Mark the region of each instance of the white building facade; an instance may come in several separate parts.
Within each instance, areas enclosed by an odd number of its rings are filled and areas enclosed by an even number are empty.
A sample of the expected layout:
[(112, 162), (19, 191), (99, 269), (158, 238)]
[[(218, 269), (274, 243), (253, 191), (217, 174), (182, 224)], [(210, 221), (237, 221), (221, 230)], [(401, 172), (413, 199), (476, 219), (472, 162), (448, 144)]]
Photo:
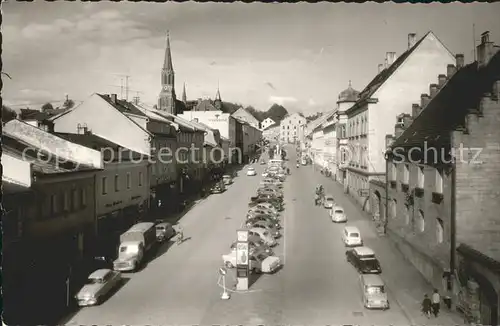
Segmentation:
[(294, 113), (294, 114), (286, 116), (280, 123), (280, 141), (283, 143), (293, 143), (302, 142), (304, 137), (304, 129), (306, 125), (306, 118), (302, 115), (298, 113)]

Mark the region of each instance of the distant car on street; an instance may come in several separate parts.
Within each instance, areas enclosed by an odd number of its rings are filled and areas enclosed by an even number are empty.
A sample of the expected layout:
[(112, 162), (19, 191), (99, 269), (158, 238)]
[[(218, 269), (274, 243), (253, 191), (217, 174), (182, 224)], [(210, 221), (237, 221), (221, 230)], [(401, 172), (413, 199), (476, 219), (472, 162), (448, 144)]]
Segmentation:
[(362, 246), (364, 244), (363, 243), (360, 232), (358, 228), (353, 226), (346, 226), (343, 231), (342, 234), (342, 240), (346, 247)]
[(169, 240), (174, 236), (176, 232), (171, 223), (164, 222), (164, 223), (157, 224), (155, 227), (156, 231), (156, 237), (158, 242), (168, 241)]
[(374, 253), (370, 248), (366, 247), (358, 247), (346, 251), (346, 260), (352, 264), (356, 269), (359, 273), (366, 274), (379, 274), (382, 272), (380, 264)]
[(254, 168), (253, 167), (249, 167), (247, 170), (247, 176), (256, 176), (257, 174)]
[(272, 236), (276, 239), (280, 237), (281, 235), (278, 229), (274, 223), (267, 221), (256, 220), (252, 222), (247, 222), (247, 227), (254, 227), (263, 228), (269, 231)]
[(104, 300), (111, 290), (118, 286), (121, 280), (121, 273), (119, 272), (108, 269), (99, 269), (90, 274), (87, 280), (87, 282), (80, 290), (76, 295), (77, 305), (82, 306), (99, 305)]
[(214, 194), (218, 194), (222, 193), (226, 190), (225, 183), (223, 182), (217, 182), (211, 189), (211, 193)]
[(252, 235), (259, 235), (264, 242), (265, 243), (271, 247), (273, 247), (277, 245), (276, 241), (269, 231), (264, 228), (257, 227), (253, 227), (249, 229), (249, 234)]
[(223, 175), (222, 179), (225, 185), (229, 185), (233, 183), (233, 178), (229, 175)]
[[(251, 272), (258, 273), (271, 273), (278, 269), (281, 265), (280, 258), (275, 256), (271, 256), (264, 251), (256, 250), (252, 250), (249, 254), (248, 261), (249, 259), (249, 268)], [(232, 268), (236, 266), (237, 256), (237, 251), (233, 250), (228, 254), (222, 256), (223, 261), (225, 268)]]
[(334, 199), (332, 195), (327, 194), (324, 199), (324, 208), (331, 209), (335, 204), (335, 203)]
[(263, 160), (261, 160), (260, 163), (262, 165), (266, 165), (266, 162)]
[(347, 217), (343, 208), (339, 206), (334, 206), (330, 211), (329, 209), (329, 214), (331, 218), (332, 222), (339, 223), (343, 223), (347, 222)]

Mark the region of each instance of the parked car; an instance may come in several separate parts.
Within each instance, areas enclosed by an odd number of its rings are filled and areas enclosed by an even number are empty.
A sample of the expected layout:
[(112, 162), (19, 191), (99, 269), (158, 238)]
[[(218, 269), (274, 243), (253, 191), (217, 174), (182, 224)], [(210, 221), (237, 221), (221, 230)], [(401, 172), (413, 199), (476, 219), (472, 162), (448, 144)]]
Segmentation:
[(263, 195), (261, 196), (257, 196), (251, 197), (251, 199), (248, 205), (249, 207), (253, 207), (261, 203), (267, 203), (273, 205), (273, 206), (276, 210), (281, 211), (283, 210), (283, 205), (281, 201), (276, 198), (272, 196), (267, 196)]
[(370, 248), (366, 247), (358, 247), (346, 251), (346, 260), (352, 264), (355, 267), (357, 271), (363, 274), (378, 274), (382, 272), (380, 264), (374, 253)]
[(224, 192), (226, 190), (225, 183), (223, 182), (222, 182), (215, 184), (211, 189), (211, 193), (214, 194), (218, 194)]
[(325, 196), (324, 201), (324, 208), (331, 209), (335, 204), (335, 202), (333, 196), (328, 194), (328, 195)]
[(277, 243), (269, 231), (264, 228), (257, 227), (253, 227), (249, 229), (249, 234), (252, 235), (259, 235), (264, 242), (265, 243), (271, 247), (273, 247), (277, 245)]
[(275, 219), (279, 219), (279, 213), (278, 213), (274, 210), (273, 210), (266, 208), (262, 208), (254, 207), (249, 209), (248, 213), (257, 214), (262, 214), (269, 215)]
[(120, 235), (120, 244), (118, 250), (118, 257), (113, 263), (113, 269), (116, 271), (136, 271), (143, 263), (145, 254), (153, 248), (157, 242), (156, 239), (156, 230), (153, 223), (147, 222), (142, 222), (134, 225), (124, 233)]
[[(249, 254), (249, 268), (251, 272), (258, 273), (264, 272), (265, 273), (271, 273), (278, 269), (281, 265), (280, 257), (272, 256), (263, 251), (255, 250), (251, 250)], [(232, 268), (236, 266), (237, 258), (237, 253), (235, 249), (228, 254), (222, 256), (223, 261), (225, 268)]]
[(223, 175), (222, 179), (225, 185), (229, 185), (233, 183), (233, 178), (229, 175)]
[(155, 226), (156, 230), (156, 237), (158, 242), (161, 242), (170, 240), (175, 234), (176, 233), (171, 223), (165, 222), (163, 223), (158, 224)]
[(385, 289), (385, 285), (383, 281), (379, 275), (373, 275), (368, 274), (360, 276), (360, 280), (362, 292), (363, 303), (366, 309), (382, 309), (386, 310), (390, 307), (386, 290)]
[(257, 190), (257, 194), (260, 195), (260, 194), (267, 195), (273, 195), (279, 198), (283, 198), (283, 196), (284, 196), (282, 191), (280, 191), (270, 188), (266, 187), (262, 187)]
[(340, 223), (344, 223), (347, 222), (347, 217), (343, 208), (339, 206), (334, 206), (330, 211), (329, 209), (329, 214), (331, 218), (332, 222)]
[(261, 209), (266, 209), (272, 211), (274, 214), (279, 215), (279, 213), (278, 211), (272, 204), (265, 202), (261, 203), (259, 203), (254, 207)]
[(247, 227), (255, 228), (253, 227), (263, 228), (269, 231), (272, 236), (276, 239), (280, 237), (281, 235), (278, 229), (274, 223), (267, 221), (256, 220), (249, 222), (247, 220)]
[[(254, 236), (255, 237), (250, 237), (248, 240), (250, 249), (255, 250), (264, 251), (270, 255), (274, 254), (273, 250), (260, 239), (260, 237)], [(232, 250), (236, 250), (238, 241), (234, 241), (236, 242), (233, 242), (230, 248)]]
[(253, 167), (249, 167), (247, 170), (247, 176), (256, 176), (257, 174), (254, 168)]
[(262, 165), (266, 165), (266, 162), (263, 160), (261, 160), (260, 163)]
[(248, 225), (252, 225), (254, 222), (259, 221), (263, 221), (271, 223), (272, 225), (278, 229), (282, 228), (281, 227), (279, 221), (278, 221), (267, 215), (259, 214), (257, 215), (251, 215), (247, 216), (247, 218), (245, 222)]
[(121, 280), (121, 273), (108, 269), (99, 269), (90, 274), (87, 280), (87, 282), (80, 290), (76, 295), (77, 304), (80, 306), (98, 305), (103, 302), (112, 289), (118, 286)]
[(358, 228), (353, 226), (347, 226), (343, 229), (342, 236), (342, 240), (346, 247), (362, 246), (364, 244), (363, 243), (360, 232)]

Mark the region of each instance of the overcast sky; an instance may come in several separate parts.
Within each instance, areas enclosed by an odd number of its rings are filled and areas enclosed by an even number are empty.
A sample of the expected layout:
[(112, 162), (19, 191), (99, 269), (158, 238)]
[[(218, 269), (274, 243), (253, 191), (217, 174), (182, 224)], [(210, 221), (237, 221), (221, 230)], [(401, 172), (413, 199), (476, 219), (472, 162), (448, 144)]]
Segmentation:
[[(164, 3), (107, 3), (35, 2), (13, 2), (3, 3), (3, 70), (12, 76), (12, 80), (4, 80), (3, 96), (5, 103), (18, 108), (19, 104), (32, 103), (31, 108), (39, 108), (44, 102), (63, 100), (66, 93), (76, 101), (84, 100), (93, 93), (120, 93), (120, 78), (119, 74), (131, 75), (130, 89), (138, 91), (143, 102), (154, 104), (160, 89), (160, 74), (164, 53), (166, 31), (170, 30), (173, 61), (176, 77), (176, 89), (179, 99), (186, 82), (188, 99), (215, 95), (218, 82), (223, 100), (241, 103), (264, 111), (274, 102), (282, 104), (290, 111), (301, 111), (305, 113), (333, 108), (339, 92), (346, 88), (350, 79), (354, 88), (361, 90), (374, 76), (387, 51), (404, 52), (407, 47), (407, 33), (416, 32), (418, 39), (431, 29), (453, 53), (464, 53), (467, 62), (472, 60), (473, 35), (472, 24), (476, 25), (476, 39), (485, 30), (491, 31), (493, 41), (500, 43), (500, 4), (430, 4), (424, 5), (370, 4), (330, 4), (326, 3), (270, 4)], [(137, 93), (131, 91), (130, 98)]]

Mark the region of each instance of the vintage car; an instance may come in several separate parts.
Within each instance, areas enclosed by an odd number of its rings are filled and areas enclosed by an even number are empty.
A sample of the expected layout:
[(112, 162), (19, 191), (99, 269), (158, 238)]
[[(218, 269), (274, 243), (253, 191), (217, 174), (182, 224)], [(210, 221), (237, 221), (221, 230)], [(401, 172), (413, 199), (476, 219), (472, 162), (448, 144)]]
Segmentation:
[(279, 198), (283, 198), (283, 196), (284, 196), (282, 192), (274, 190), (275, 189), (265, 188), (259, 188), (257, 192), (258, 195), (262, 194), (265, 195), (270, 194), (268, 195), (273, 195)]
[(277, 243), (275, 239), (272, 235), (267, 229), (260, 227), (253, 227), (249, 229), (249, 235), (256, 235), (260, 236), (264, 243), (270, 246), (271, 247), (273, 247), (277, 245)]
[(335, 202), (333, 196), (328, 194), (328, 195), (325, 196), (323, 204), (324, 208), (331, 209), (335, 204)]
[(272, 218), (271, 216), (263, 214), (258, 214), (254, 215), (250, 214), (248, 215), (247, 215), (245, 223), (250, 225), (256, 221), (263, 221), (271, 223), (272, 225), (278, 229), (281, 229), (280, 222), (277, 220)]
[(352, 264), (356, 269), (359, 273), (366, 274), (380, 274), (382, 271), (380, 264), (374, 253), (370, 248), (366, 247), (358, 247), (346, 251), (346, 260)]
[(254, 207), (261, 209), (266, 209), (272, 211), (274, 214), (279, 215), (279, 213), (277, 209), (271, 204), (266, 202), (261, 202), (263, 203), (259, 203), (255, 206)]
[(220, 182), (216, 184), (211, 188), (211, 193), (214, 194), (218, 194), (224, 192), (226, 189), (225, 184), (224, 182)]
[(249, 204), (249, 207), (253, 207), (260, 203), (268, 203), (272, 205), (273, 205), (273, 207), (279, 211), (282, 211), (284, 207), (283, 206), (283, 202), (276, 197), (274, 196), (264, 195), (261, 195), (252, 197)]
[(160, 223), (155, 225), (156, 233), (156, 238), (158, 242), (161, 242), (169, 240), (176, 234), (175, 230), (171, 224), (167, 222), (163, 222), (165, 223)]
[[(272, 273), (278, 269), (282, 265), (279, 257), (269, 255), (265, 251), (255, 250), (250, 250), (248, 259), (250, 271), (256, 273)], [(237, 256), (237, 251), (233, 250), (228, 254), (222, 256), (223, 261), (225, 268), (232, 268), (236, 266)]]
[(222, 180), (225, 185), (229, 185), (233, 183), (233, 178), (229, 175), (223, 175)]
[(246, 175), (249, 176), (256, 176), (257, 174), (254, 168), (253, 167), (249, 167), (247, 170)]
[(258, 214), (268, 215), (274, 219), (277, 220), (279, 220), (279, 214), (274, 212), (275, 211), (266, 208), (262, 208), (254, 207), (252, 208), (250, 208), (247, 214), (250, 215), (260, 215)]
[[(261, 238), (257, 236), (253, 236), (248, 239), (250, 249), (255, 250), (263, 251), (269, 254), (269, 255), (273, 255), (274, 254), (273, 250), (260, 239)], [(238, 242), (236, 241), (234, 242), (233, 242), (230, 248), (232, 250), (236, 250), (236, 247)]]
[(270, 234), (276, 239), (280, 237), (281, 235), (276, 226), (276, 224), (268, 221), (256, 220), (251, 221), (246, 223), (247, 227), (251, 227), (252, 228), (254, 227), (263, 228), (269, 231)]
[(331, 218), (332, 222), (339, 223), (343, 223), (347, 222), (347, 217), (343, 208), (339, 206), (334, 206), (330, 211), (329, 209), (329, 214)]
[(103, 302), (106, 297), (114, 288), (118, 286), (121, 280), (121, 273), (119, 272), (108, 269), (99, 269), (90, 274), (87, 280), (87, 282), (76, 295), (76, 299), (79, 306), (84, 306), (97, 305)]

